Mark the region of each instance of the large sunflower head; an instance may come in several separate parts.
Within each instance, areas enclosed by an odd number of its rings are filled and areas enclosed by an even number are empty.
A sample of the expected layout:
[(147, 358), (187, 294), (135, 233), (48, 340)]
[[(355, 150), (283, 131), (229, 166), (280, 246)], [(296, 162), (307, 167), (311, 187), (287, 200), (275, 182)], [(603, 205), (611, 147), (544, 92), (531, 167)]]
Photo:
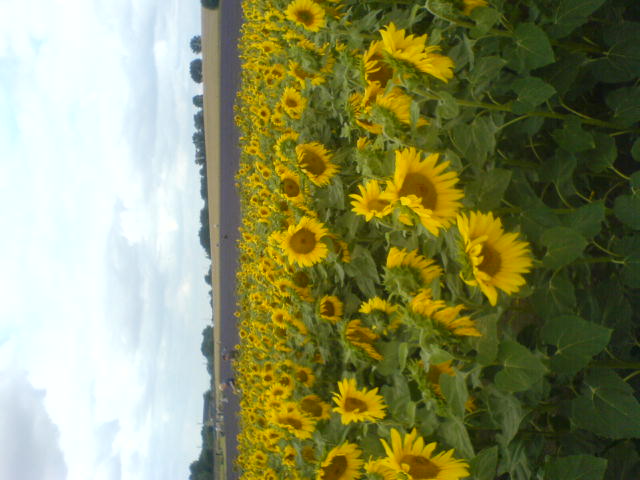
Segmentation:
[(338, 297), (326, 295), (320, 299), (319, 310), (320, 317), (331, 322), (335, 324), (342, 318), (343, 312), (343, 303)]
[(331, 409), (330, 405), (323, 401), (319, 396), (313, 394), (304, 397), (300, 402), (300, 408), (304, 413), (317, 420), (324, 420), (330, 418), (330, 413)]
[(310, 266), (323, 260), (328, 254), (328, 246), (320, 240), (328, 233), (322, 223), (310, 217), (303, 217), (297, 225), (291, 225), (286, 232), (281, 235), (281, 248), (287, 256), (290, 264), (296, 263), (300, 266)]
[(363, 325), (360, 319), (352, 319), (347, 325), (345, 331), (345, 337), (348, 342), (355, 347), (361, 349), (371, 358), (378, 361), (383, 359), (382, 355), (376, 350), (373, 344), (380, 336), (371, 329)]
[(361, 195), (355, 194), (348, 195), (354, 200), (351, 202), (353, 213), (364, 216), (366, 221), (371, 221), (374, 217), (381, 218), (392, 212), (392, 201), (388, 194), (381, 192), (379, 183), (375, 180), (371, 180), (364, 185), (358, 185)]
[(458, 336), (481, 336), (480, 332), (476, 329), (474, 321), (468, 316), (461, 316), (460, 313), (464, 306), (462, 305), (449, 306), (442, 300), (436, 300), (432, 298), (432, 293), (430, 289), (421, 289), (420, 293), (411, 300), (410, 307), (412, 311), (421, 315), (432, 319), (438, 326), (443, 327)]
[(315, 428), (315, 421), (308, 416), (302, 413), (296, 408), (286, 405), (279, 410), (272, 412), (271, 419), (272, 422), (300, 439), (310, 438)]
[(454, 187), (458, 180), (457, 172), (443, 172), (449, 166), (449, 162), (442, 162), (438, 164), (439, 154), (432, 154), (423, 160), (420, 154), (414, 147), (395, 151), (395, 168), (393, 180), (388, 183), (387, 191), (396, 200), (408, 199), (410, 202), (401, 202), (409, 206), (420, 218), (426, 229), (437, 236), (440, 228), (446, 228), (453, 222), (461, 205), (462, 191)]
[(300, 119), (307, 103), (307, 99), (303, 97), (299, 91), (291, 87), (285, 88), (281, 98), (281, 105), (285, 112), (293, 119)]
[(295, 150), (300, 167), (314, 184), (321, 187), (327, 185), (331, 179), (338, 171), (338, 166), (330, 161), (331, 157), (330, 153), (324, 146), (317, 142), (311, 142), (297, 145)]
[(344, 443), (343, 444), (331, 450), (325, 459), (321, 464), (317, 473), (316, 480), (356, 480), (362, 476), (361, 469), (363, 462), (360, 458), (361, 453), (356, 444)]
[(380, 439), (387, 454), (385, 461), (386, 465), (398, 474), (403, 473), (408, 480), (456, 480), (468, 476), (468, 465), (466, 461), (453, 458), (453, 450), (442, 452), (434, 456), (433, 453), (437, 446), (435, 442), (425, 445), (424, 440), (414, 428), (410, 434), (405, 434), (404, 440), (396, 429), (391, 429), (391, 448), (384, 439)]
[(376, 81), (381, 87), (385, 87), (387, 83), (393, 76), (393, 69), (386, 64), (383, 55), (383, 43), (380, 41), (373, 41), (370, 45), (368, 50), (364, 54), (362, 59), (364, 70), (365, 81), (370, 84)]
[(310, 31), (316, 32), (325, 26), (326, 21), (325, 16), (325, 12), (322, 7), (312, 0), (295, 0), (290, 3), (286, 10), (286, 16), (288, 20), (292, 21)]
[(376, 421), (385, 417), (385, 413), (386, 405), (384, 404), (382, 396), (378, 395), (378, 387), (371, 390), (363, 389), (358, 391), (355, 379), (344, 379), (338, 383), (339, 393), (333, 393), (333, 399), (337, 406), (333, 410), (341, 415), (341, 420), (343, 424), (348, 424), (352, 422), (369, 421)]
[(442, 273), (442, 268), (436, 264), (434, 260), (419, 254), (417, 250), (408, 251), (405, 249), (400, 249), (392, 246), (388, 253), (386, 265), (387, 270), (398, 268), (408, 267), (412, 271), (418, 275), (423, 284), (427, 284), (439, 277)]
[(519, 240), (519, 235), (515, 233), (505, 233), (500, 218), (494, 218), (492, 213), (471, 212), (468, 216), (464, 214), (459, 215), (457, 219), (458, 228), (462, 237), (463, 249), (469, 262), (471, 272), (464, 279), (469, 285), (478, 286), (483, 293), (489, 300), (491, 305), (497, 305), (497, 288), (508, 294), (516, 293), (526, 282), (522, 274), (529, 272), (532, 265), (532, 259), (528, 242)]

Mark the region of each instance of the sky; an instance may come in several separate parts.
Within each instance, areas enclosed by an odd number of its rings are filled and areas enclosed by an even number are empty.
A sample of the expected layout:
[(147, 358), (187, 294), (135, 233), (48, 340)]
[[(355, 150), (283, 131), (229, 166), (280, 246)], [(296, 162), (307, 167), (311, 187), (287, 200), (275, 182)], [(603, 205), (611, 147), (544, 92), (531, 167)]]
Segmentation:
[(0, 479), (15, 480), (49, 480), (186, 479), (201, 447), (202, 396), (209, 383), (204, 357), (200, 354), (201, 330), (212, 320), (207, 286), (203, 278), (210, 265), (199, 243), (200, 182), (191, 137), (194, 130), (192, 97), (202, 91), (189, 77), (189, 63), (194, 57), (188, 41), (200, 32), (200, 9), (198, 0), (0, 0), (0, 216), (3, 224), (0, 249)]

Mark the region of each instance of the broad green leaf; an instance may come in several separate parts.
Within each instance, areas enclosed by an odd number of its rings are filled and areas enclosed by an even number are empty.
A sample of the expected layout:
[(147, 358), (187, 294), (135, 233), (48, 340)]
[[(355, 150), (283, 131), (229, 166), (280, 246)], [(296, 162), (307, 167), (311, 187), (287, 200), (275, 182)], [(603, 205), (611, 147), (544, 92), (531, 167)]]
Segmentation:
[(560, 188), (567, 184), (572, 185), (573, 181), (573, 174), (576, 168), (577, 164), (575, 156), (560, 149), (558, 149), (554, 155), (548, 157), (544, 162), (539, 172), (540, 180), (543, 181), (552, 182)]
[(575, 85), (576, 78), (585, 64), (588, 64), (586, 54), (582, 52), (574, 52), (561, 49), (558, 53), (559, 56), (554, 63), (539, 70), (537, 74), (541, 76), (549, 83), (554, 86), (559, 96), (564, 97)]
[(544, 265), (548, 268), (553, 269), (558, 269), (572, 262), (581, 256), (583, 251), (587, 244), (587, 242), (583, 236), (575, 230), (567, 227), (560, 226), (551, 228), (542, 234), (541, 239), (542, 244), (547, 247), (547, 251), (543, 261)]
[(516, 80), (512, 87), (514, 92), (518, 95), (518, 99), (513, 103), (512, 108), (513, 113), (517, 114), (521, 114), (533, 111), (539, 105), (544, 102), (557, 92), (555, 88), (551, 85), (539, 78), (530, 76)]
[(524, 210), (520, 216), (520, 222), (523, 233), (525, 233), (528, 239), (529, 239), (535, 243), (540, 243), (540, 238), (545, 231), (554, 227), (561, 226), (561, 221), (551, 208), (544, 206), (539, 207), (535, 207)]
[(506, 340), (501, 343), (499, 350), (498, 361), (505, 367), (495, 375), (495, 385), (500, 389), (507, 392), (517, 392), (526, 390), (533, 384), (541, 379), (546, 370), (540, 359), (525, 347), (514, 341)]
[(615, 252), (624, 255), (624, 265), (621, 274), (621, 278), (624, 283), (630, 287), (635, 288), (640, 288), (640, 234), (636, 234), (623, 237), (616, 242), (615, 247)]
[(608, 462), (606, 476), (607, 479), (625, 480), (637, 480), (640, 476), (640, 456), (637, 449), (632, 441), (622, 441), (606, 451), (606, 457)]
[(479, 170), (483, 166), (487, 159), (488, 154), (493, 153), (496, 143), (495, 139), (496, 127), (492, 120), (484, 116), (477, 116), (470, 125), (463, 124), (455, 126), (453, 130), (453, 142), (455, 146), (466, 160), (472, 163), (475, 168)]
[(500, 17), (500, 12), (494, 9), (487, 7), (482, 8), (477, 8), (472, 11), (471, 17), (476, 23), (476, 27), (471, 30), (471, 35), (476, 38), (485, 34), (493, 27)]
[(616, 198), (614, 204), (614, 213), (619, 220), (630, 227), (635, 230), (640, 230), (640, 197), (628, 195), (621, 195)]
[(456, 454), (464, 458), (472, 458), (474, 455), (474, 450), (466, 427), (461, 419), (456, 417), (444, 419), (439, 428), (439, 433), (446, 443), (447, 444), (456, 450)]
[(465, 405), (468, 398), (468, 394), (465, 379), (465, 375), (459, 373), (455, 376), (444, 374), (440, 375), (439, 382), (444, 396), (450, 408), (453, 415), (462, 418), (464, 417)]
[(496, 427), (500, 428), (501, 432), (499, 439), (502, 444), (506, 446), (511, 442), (518, 432), (521, 423), (525, 415), (523, 411), (521, 403), (513, 394), (503, 393), (492, 388), (487, 401), (488, 412), (493, 423)]
[(640, 28), (640, 23), (631, 21), (626, 19), (622, 22), (615, 22), (603, 28), (603, 37), (607, 46), (607, 53), (590, 63), (590, 72), (596, 80), (605, 83), (619, 83), (637, 79), (640, 74), (640, 53), (637, 47), (638, 32)]
[(606, 97), (606, 104), (612, 109), (614, 114), (612, 121), (617, 124), (624, 126), (629, 126), (640, 120), (640, 88), (636, 87), (623, 87), (609, 93)]
[(635, 140), (631, 149), (631, 153), (634, 160), (640, 162), (640, 138), (639, 138)]
[(460, 111), (459, 107), (454, 97), (450, 93), (442, 91), (438, 93), (440, 98), (436, 107), (436, 114), (440, 117), (446, 119), (450, 119), (454, 118), (458, 116)]
[(548, 283), (544, 282), (535, 289), (533, 296), (533, 304), (536, 311), (541, 318), (547, 318), (561, 314), (570, 313), (576, 311), (577, 303), (574, 285), (569, 278), (565, 269), (554, 274)]
[(555, 4), (552, 10), (551, 20), (553, 24), (548, 30), (551, 36), (555, 38), (562, 38), (569, 34), (578, 27), (585, 23), (590, 15), (603, 4), (607, 0), (561, 0)]
[(640, 170), (639, 170), (630, 175), (629, 183), (630, 183), (632, 189), (640, 189)]
[(472, 87), (474, 93), (478, 94), (486, 89), (499, 74), (501, 70), (507, 62), (503, 58), (496, 56), (487, 56), (479, 59), (469, 73), (469, 81)]
[(592, 171), (598, 173), (603, 171), (614, 164), (617, 158), (618, 153), (615, 141), (611, 136), (601, 132), (593, 132), (593, 136), (595, 143), (595, 149), (584, 151), (579, 154), (581, 161)]
[(588, 371), (584, 381), (585, 385), (580, 396), (571, 402), (571, 418), (577, 427), (590, 431), (598, 435), (613, 439), (634, 438), (640, 438), (640, 405), (634, 397), (633, 388), (626, 383), (612, 370), (601, 368), (595, 368)]
[(574, 230), (581, 234), (584, 238), (589, 239), (597, 235), (601, 230), (601, 225), (605, 218), (605, 209), (604, 202), (600, 201), (596, 201), (583, 206), (574, 210), (563, 218), (565, 226)]
[(545, 480), (602, 480), (607, 466), (607, 460), (590, 455), (571, 455), (573, 456), (551, 458), (545, 465)]
[(503, 197), (511, 179), (512, 173), (510, 170), (496, 168), (485, 173), (478, 174), (475, 179), (466, 186), (465, 191), (465, 202), (473, 208), (479, 209), (484, 211), (491, 210), (497, 207), (501, 204)]
[(399, 361), (398, 357), (399, 343), (395, 341), (388, 342), (378, 342), (377, 346), (381, 355), (383, 356), (383, 359), (377, 364), (376, 369), (381, 375), (390, 375), (398, 370), (398, 365)]
[(541, 331), (541, 337), (544, 342), (556, 346), (557, 350), (550, 359), (550, 365), (552, 370), (559, 373), (574, 374), (586, 366), (594, 356), (603, 350), (608, 343), (611, 336), (611, 330), (573, 315), (563, 315), (548, 319)]
[(559, 146), (568, 152), (576, 153), (592, 149), (595, 147), (595, 142), (593, 136), (588, 132), (582, 129), (580, 120), (576, 117), (571, 117), (564, 121), (563, 129), (557, 129), (552, 132), (553, 137)]
[(515, 66), (519, 71), (535, 69), (552, 63), (555, 59), (548, 36), (541, 28), (532, 23), (520, 23), (516, 28), (514, 33), (517, 46), (515, 54), (516, 57)]
[(496, 476), (498, 457), (498, 446), (493, 446), (482, 451), (469, 462), (470, 466), (470, 473), (475, 480), (494, 480)]
[(498, 351), (497, 324), (499, 316), (498, 314), (491, 314), (482, 317), (476, 318), (475, 323), (477, 328), (480, 332), (481, 336), (470, 340), (474, 343), (475, 348), (478, 353), (476, 359), (479, 364), (485, 366), (493, 363), (497, 355)]

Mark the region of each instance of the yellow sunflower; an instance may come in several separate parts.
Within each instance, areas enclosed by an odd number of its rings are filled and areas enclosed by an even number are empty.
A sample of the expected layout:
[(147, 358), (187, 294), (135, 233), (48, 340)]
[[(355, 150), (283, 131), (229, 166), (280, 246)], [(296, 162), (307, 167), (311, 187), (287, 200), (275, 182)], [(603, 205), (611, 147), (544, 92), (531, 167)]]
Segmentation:
[(341, 318), (343, 314), (343, 304), (338, 297), (334, 296), (330, 296), (326, 295), (320, 300), (320, 304), (319, 309), (320, 317), (333, 323), (337, 323)]
[(494, 218), (492, 213), (471, 212), (468, 217), (464, 213), (458, 216), (457, 223), (463, 242), (463, 247), (471, 266), (471, 274), (463, 278), (467, 284), (479, 287), (483, 294), (488, 298), (491, 305), (495, 306), (497, 302), (497, 288), (508, 294), (516, 293), (526, 282), (522, 274), (529, 272), (532, 265), (532, 260), (529, 243), (518, 239), (519, 235), (515, 233), (505, 233), (500, 218)]
[(312, 0), (295, 0), (290, 3), (286, 10), (286, 18), (302, 26), (306, 29), (315, 32), (319, 31), (319, 29), (325, 26), (325, 12), (317, 3)]
[(356, 444), (348, 443), (343, 444), (331, 450), (320, 466), (316, 476), (316, 480), (358, 480), (362, 475), (361, 469), (363, 462), (360, 458), (362, 452), (358, 448)]
[(488, 5), (487, 1), (485, 0), (463, 0), (464, 8), (463, 10), (463, 14), (469, 16), (472, 12), (474, 10), (479, 7), (484, 7)]
[[(410, 113), (412, 98), (404, 93), (398, 88), (393, 88), (390, 92), (382, 94), (376, 96), (375, 101), (375, 105), (391, 113), (398, 121), (407, 126), (411, 124)], [(420, 116), (417, 121), (417, 126), (419, 127), (430, 124), (427, 120)]]
[(387, 191), (394, 200), (400, 200), (412, 209), (419, 216), (424, 227), (434, 235), (438, 237), (440, 228), (446, 228), (451, 225), (462, 205), (460, 200), (463, 196), (462, 191), (454, 187), (458, 179), (457, 172), (443, 172), (449, 165), (449, 161), (438, 164), (439, 154), (435, 153), (422, 160), (421, 155), (414, 147), (395, 151), (395, 168), (393, 180), (388, 182)]
[(370, 357), (375, 360), (382, 360), (382, 357), (372, 344), (380, 337), (372, 330), (364, 325), (363, 327), (361, 320), (357, 319), (353, 319), (346, 325), (345, 336), (348, 342), (352, 345), (363, 350)]
[(323, 145), (317, 142), (301, 144), (296, 146), (296, 153), (299, 165), (313, 183), (320, 187), (328, 185), (330, 180), (338, 172), (338, 166), (330, 162), (331, 154)]
[(460, 312), (464, 307), (463, 305), (449, 306), (442, 300), (436, 300), (432, 298), (432, 293), (430, 289), (422, 289), (419, 294), (412, 299), (410, 305), (411, 310), (419, 314), (435, 320), (437, 323), (453, 333), (460, 336), (481, 336), (480, 332), (476, 329), (474, 321), (468, 316), (460, 316)]
[(337, 406), (332, 410), (340, 414), (342, 423), (346, 425), (352, 422), (369, 421), (376, 421), (385, 417), (385, 411), (386, 407), (381, 396), (377, 394), (378, 387), (371, 390), (363, 389), (358, 391), (355, 379), (344, 379), (338, 383), (339, 394), (334, 392), (333, 399)]
[(360, 195), (356, 194), (350, 194), (349, 196), (354, 199), (351, 203), (353, 212), (359, 215), (364, 216), (366, 221), (371, 221), (374, 217), (381, 218), (391, 213), (393, 209), (392, 204), (392, 200), (388, 194), (381, 192), (379, 183), (375, 180), (371, 180), (364, 185), (357, 185), (360, 191)]
[(399, 249), (395, 247), (391, 247), (387, 257), (386, 268), (390, 269), (398, 267), (410, 267), (419, 274), (423, 283), (427, 284), (442, 274), (442, 268), (435, 264), (434, 260), (421, 255), (415, 250), (409, 252), (405, 249)]
[(391, 428), (391, 448), (384, 439), (380, 439), (387, 454), (385, 461), (386, 465), (397, 473), (406, 475), (407, 480), (456, 480), (468, 476), (468, 465), (466, 461), (453, 458), (454, 450), (440, 453), (434, 456), (433, 453), (437, 446), (435, 442), (425, 445), (423, 438), (419, 436), (415, 428), (402, 439), (398, 430)]
[(301, 439), (311, 438), (312, 434), (315, 429), (315, 421), (295, 408), (286, 406), (281, 409), (271, 413), (271, 422), (284, 429), (298, 438)]
[(393, 69), (384, 62), (383, 51), (383, 43), (380, 41), (373, 41), (363, 56), (362, 60), (364, 71), (365, 80), (370, 84), (376, 81), (383, 89), (387, 83), (393, 76)]
[(300, 400), (300, 410), (311, 417), (317, 420), (324, 420), (330, 418), (330, 414), (331, 408), (329, 404), (321, 400), (321, 398), (316, 395), (309, 395)]
[(367, 301), (362, 303), (359, 309), (360, 313), (368, 314), (376, 311), (380, 311), (385, 313), (389, 315), (393, 314), (398, 308), (398, 306), (392, 304), (386, 300), (379, 297), (373, 297)]
[(419, 37), (412, 35), (406, 35), (404, 29), (398, 31), (394, 24), (390, 23), (386, 28), (380, 31), (382, 38), (383, 46), (383, 50), (395, 59), (411, 65), (420, 71), (431, 75), (445, 82), (453, 78), (453, 61), (448, 57), (435, 53), (440, 50), (440, 46), (426, 46), (427, 36), (426, 34)]
[(285, 112), (293, 119), (300, 119), (308, 101), (301, 95), (299, 91), (291, 87), (285, 88), (281, 98), (281, 105)]
[(366, 473), (375, 474), (379, 475), (383, 480), (397, 480), (397, 476), (396, 471), (386, 465), (384, 458), (379, 458), (377, 459), (371, 459), (365, 463), (364, 468)]
[(283, 169), (282, 175), (280, 173), (281, 186), (281, 190), (284, 197), (295, 204), (304, 203), (305, 198), (303, 188), (300, 182), (300, 179), (298, 175), (288, 169)]
[(320, 222), (310, 217), (304, 216), (297, 225), (291, 225), (286, 232), (282, 233), (280, 246), (287, 256), (290, 264), (296, 263), (300, 266), (311, 266), (323, 260), (328, 254), (328, 246), (320, 240), (328, 233), (324, 225)]

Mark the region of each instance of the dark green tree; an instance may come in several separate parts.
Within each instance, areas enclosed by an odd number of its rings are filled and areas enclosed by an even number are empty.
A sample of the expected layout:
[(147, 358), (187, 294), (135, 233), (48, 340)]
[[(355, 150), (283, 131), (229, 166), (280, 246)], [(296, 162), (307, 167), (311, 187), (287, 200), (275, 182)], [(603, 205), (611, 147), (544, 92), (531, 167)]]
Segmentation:
[(190, 41), (190, 46), (192, 50), (195, 54), (197, 54), (201, 53), (202, 48), (201, 41), (201, 36), (194, 36)]
[(190, 64), (190, 75), (194, 82), (198, 83), (202, 83), (202, 60), (199, 58), (195, 58)]

